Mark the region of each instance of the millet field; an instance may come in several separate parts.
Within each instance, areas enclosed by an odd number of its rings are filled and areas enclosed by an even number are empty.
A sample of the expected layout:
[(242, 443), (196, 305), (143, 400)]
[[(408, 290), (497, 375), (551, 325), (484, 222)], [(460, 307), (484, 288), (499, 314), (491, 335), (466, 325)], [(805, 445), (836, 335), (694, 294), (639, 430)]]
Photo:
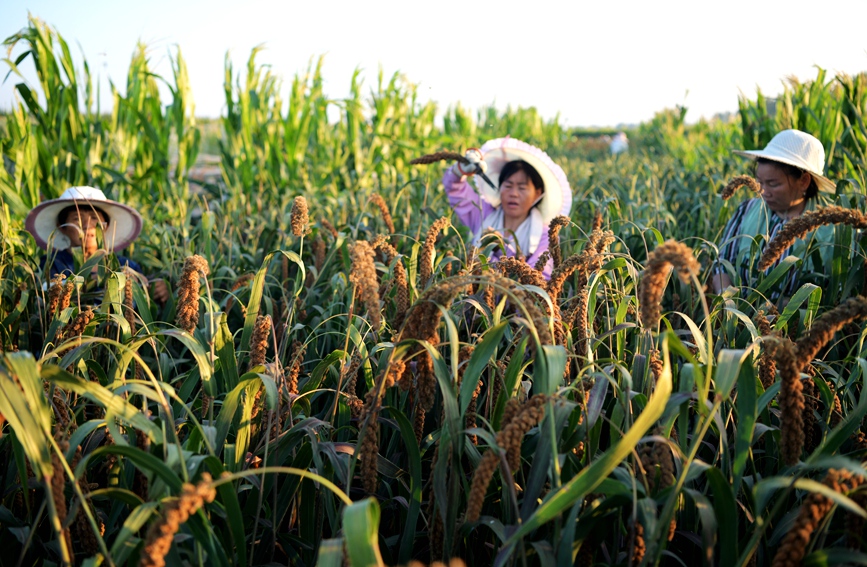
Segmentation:
[[(323, 91), (322, 60), (312, 60), (308, 71), (284, 82), (251, 53), (244, 69), (225, 64), (225, 113), (217, 122), (197, 120), (184, 57), (172, 49), (170, 77), (154, 75), (146, 45), (133, 53), (124, 87), (97, 93), (86, 59), (75, 58), (57, 30), (34, 18), (4, 43), (10, 54), (0, 66), (16, 86), (17, 102), (0, 119), (0, 565), (137, 565), (351, 567), (422, 565), (541, 567), (671, 565), (867, 565), (867, 435), (862, 424), (867, 413), (867, 269), (867, 76), (817, 74), (803, 83), (790, 79), (778, 99), (745, 94), (734, 117), (686, 124), (686, 108), (667, 109), (629, 132), (630, 151), (614, 157), (597, 137), (542, 118), (533, 109), (440, 107), (418, 101), (416, 86), (402, 75), (348, 76), (350, 96), (336, 100)], [(791, 255), (749, 289), (714, 295), (706, 285), (718, 258), (719, 235), (738, 204), (750, 197), (751, 164), (730, 150), (761, 148), (783, 128), (798, 128), (819, 137), (827, 152), (826, 174), (837, 183), (836, 206), (789, 223), (788, 239), (824, 224), (837, 224), (833, 245), (833, 263), (805, 276), (792, 297), (776, 300), (769, 290), (805, 262)], [(574, 194), (572, 214), (552, 222), (550, 249), (555, 267), (550, 282), (521, 260), (487, 261), (501, 237), (493, 233), (475, 248), (447, 202), (440, 179), (447, 162), (416, 166), (411, 160), (440, 151), (458, 152), (505, 134), (539, 146), (566, 170)], [(145, 230), (125, 253), (171, 288), (168, 303), (154, 301), (148, 282), (103, 253), (75, 259), (85, 277), (51, 280), (40, 268), (41, 251), (23, 225), (28, 210), (74, 185), (93, 185), (142, 212)], [(774, 242), (755, 263), (771, 262), (786, 242)], [(22, 80), (18, 67), (35, 68), (36, 83)]]

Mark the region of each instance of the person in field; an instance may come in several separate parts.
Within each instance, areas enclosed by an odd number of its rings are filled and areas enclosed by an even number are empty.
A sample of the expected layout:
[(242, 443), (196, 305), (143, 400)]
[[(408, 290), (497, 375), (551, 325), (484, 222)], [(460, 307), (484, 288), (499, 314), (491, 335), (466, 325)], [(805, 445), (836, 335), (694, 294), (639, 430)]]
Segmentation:
[[(522, 141), (507, 137), (488, 141), (479, 149), (472, 148), (466, 152), (467, 164), (457, 162), (444, 173), (443, 184), (449, 200), (459, 220), (471, 230), (474, 245), (479, 245), (482, 235), (491, 230), (499, 232), (503, 237), (506, 246), (505, 255), (523, 258), (532, 267), (548, 248), (548, 227), (551, 220), (560, 215), (568, 216), (571, 208), (572, 193), (564, 171), (543, 151)], [(542, 272), (546, 280), (551, 276), (552, 263), (549, 259)], [(492, 261), (504, 255), (499, 248), (492, 253)], [(495, 187), (482, 178), (481, 173), (485, 174)], [(474, 177), (475, 189), (469, 182), (470, 177)]]
[[(764, 247), (787, 222), (807, 212), (831, 204), (831, 199), (822, 194), (834, 194), (836, 190), (834, 182), (824, 176), (825, 152), (821, 142), (813, 136), (798, 130), (786, 130), (777, 134), (764, 149), (751, 151), (734, 151), (739, 155), (755, 160), (755, 178), (761, 189), (761, 196), (748, 200), (739, 206), (723, 231), (720, 250), (720, 264), (715, 268), (711, 285), (717, 294), (733, 284), (733, 276), (741, 285), (752, 287), (758, 274), (755, 267)], [(826, 224), (793, 243), (791, 247), (781, 255), (781, 259), (791, 255), (803, 258), (804, 262), (800, 270), (792, 269), (771, 292), (771, 296), (791, 296), (803, 282), (803, 276), (816, 272), (823, 272), (830, 265), (834, 238), (834, 227)], [(819, 253), (805, 257), (809, 247)], [(774, 270), (775, 264), (766, 273)]]
[[(39, 261), (49, 280), (58, 275), (65, 277), (80, 275), (76, 271), (73, 249), (80, 247), (84, 261), (90, 258), (101, 248), (110, 253), (124, 249), (139, 236), (142, 226), (142, 217), (135, 209), (121, 203), (107, 199), (100, 189), (84, 186), (68, 188), (59, 198), (41, 203), (28, 214), (24, 226), (34, 237), (39, 247), (48, 252)], [(168, 287), (164, 280), (154, 280), (153, 297), (162, 304), (168, 299)], [(127, 266), (134, 271), (141, 272), (141, 267), (135, 261), (117, 254), (117, 260), (121, 266)]]

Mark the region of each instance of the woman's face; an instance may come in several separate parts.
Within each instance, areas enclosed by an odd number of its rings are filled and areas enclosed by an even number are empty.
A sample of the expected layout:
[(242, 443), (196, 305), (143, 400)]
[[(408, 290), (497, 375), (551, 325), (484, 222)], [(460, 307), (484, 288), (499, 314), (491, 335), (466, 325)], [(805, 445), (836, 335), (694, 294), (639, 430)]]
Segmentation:
[(772, 163), (758, 163), (756, 170), (756, 179), (762, 190), (761, 195), (768, 207), (775, 213), (783, 215), (805, 204), (805, 194), (811, 183), (811, 176), (805, 172), (798, 178), (791, 177), (780, 167)]
[(61, 232), (69, 238), (70, 242), (73, 247), (82, 247), (84, 251), (85, 256), (90, 256), (98, 249), (97, 234), (97, 227), (104, 228), (103, 219), (99, 213), (90, 209), (80, 208), (68, 214), (64, 222), (60, 228)]
[(524, 171), (517, 171), (501, 183), (500, 188), (501, 204), (505, 217), (515, 220), (522, 221), (528, 216), (530, 210), (534, 203), (542, 194), (542, 189), (535, 187), (532, 181)]

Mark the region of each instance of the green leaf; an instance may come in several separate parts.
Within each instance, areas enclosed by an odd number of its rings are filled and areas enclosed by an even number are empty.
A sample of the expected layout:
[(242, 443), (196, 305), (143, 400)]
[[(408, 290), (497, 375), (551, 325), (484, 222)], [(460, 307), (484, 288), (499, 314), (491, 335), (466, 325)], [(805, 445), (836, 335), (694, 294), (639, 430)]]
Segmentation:
[(507, 321), (503, 321), (486, 332), (483, 339), (476, 345), (464, 371), (460, 394), (460, 414), (464, 415), (472, 399), (473, 394), (483, 371), (486, 367), (494, 353), (506, 329), (509, 325)]
[(367, 498), (346, 507), (343, 512), (343, 526), (351, 567), (379, 567), (384, 565), (378, 543), (378, 534), (380, 515), (379, 505), (375, 499)]
[(638, 416), (632, 427), (625, 431), (622, 438), (603, 454), (595, 459), (590, 466), (582, 470), (572, 479), (558, 490), (552, 492), (527, 521), (519, 526), (503, 546), (507, 548), (516, 544), (518, 540), (544, 524), (556, 518), (599, 485), (634, 449), (640, 440), (662, 415), (672, 390), (671, 366), (668, 353), (668, 336), (663, 339), (662, 347), (664, 364), (662, 373), (658, 381), (653, 395), (644, 409)]
[(320, 544), (318, 558), (316, 563), (316, 567), (342, 567), (343, 563), (343, 538), (332, 538), (330, 539), (323, 539)]
[(753, 365), (748, 363), (741, 363), (738, 379), (736, 408), (737, 412), (737, 434), (735, 442), (735, 451), (732, 469), (733, 479), (733, 491), (736, 495), (739, 490), (741, 481), (744, 475), (749, 457), (756, 421), (758, 416), (757, 395), (758, 383)]
[(718, 468), (712, 467), (705, 470), (705, 475), (713, 492), (713, 504), (712, 509), (716, 517), (717, 525), (722, 528), (717, 531), (720, 553), (718, 560), (718, 565), (735, 565), (738, 555), (738, 520), (735, 490)]
[(96, 402), (102, 406), (106, 411), (120, 418), (142, 432), (147, 433), (153, 442), (160, 439), (162, 434), (161, 430), (152, 422), (137, 408), (118, 395), (113, 393), (106, 388), (95, 382), (84, 380), (67, 372), (58, 366), (47, 364), (42, 366), (42, 377), (52, 382), (61, 388), (72, 391)]
[(750, 363), (746, 360), (750, 355), (750, 351), (742, 349), (722, 349), (718, 356), (715, 381), (716, 389), (716, 394), (724, 400), (727, 400), (740, 374), (741, 369), (745, 362)]
[[(246, 537), (244, 527), (244, 519), (238, 498), (236, 487), (230, 482), (216, 486), (219, 498), (226, 510), (226, 520), (229, 526), (233, 541), (231, 546), (223, 546), (229, 549), (234, 549), (237, 554), (235, 565), (242, 566), (247, 565)], [(210, 456), (204, 459), (203, 463), (208, 469), (213, 478), (217, 479), (225, 470), (222, 462), (214, 456)]]

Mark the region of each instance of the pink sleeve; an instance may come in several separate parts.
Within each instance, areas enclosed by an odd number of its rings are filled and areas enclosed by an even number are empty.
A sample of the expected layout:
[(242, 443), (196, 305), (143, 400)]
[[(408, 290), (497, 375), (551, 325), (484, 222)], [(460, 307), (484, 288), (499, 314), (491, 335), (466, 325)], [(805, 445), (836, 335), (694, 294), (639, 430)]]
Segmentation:
[(489, 204), (483, 201), (475, 190), (466, 179), (458, 176), (450, 166), (445, 172), (442, 180), (450, 204), (459, 220), (475, 234), (479, 231), (482, 221), (493, 209)]

